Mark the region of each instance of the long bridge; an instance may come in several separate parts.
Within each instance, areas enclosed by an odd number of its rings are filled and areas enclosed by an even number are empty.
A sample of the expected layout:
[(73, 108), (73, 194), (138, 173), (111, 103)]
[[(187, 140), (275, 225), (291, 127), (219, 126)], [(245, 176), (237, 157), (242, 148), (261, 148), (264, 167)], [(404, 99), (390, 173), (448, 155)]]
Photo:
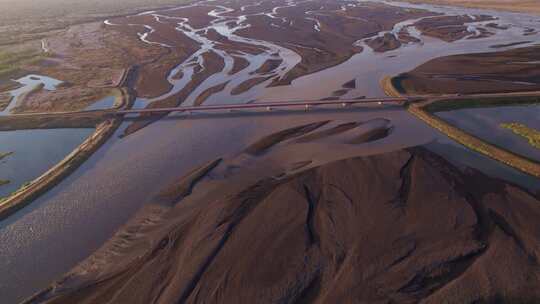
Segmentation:
[(235, 104), (206, 105), (202, 106), (186, 106), (163, 108), (130, 109), (124, 110), (117, 110), (112, 113), (120, 115), (133, 114), (141, 114), (145, 113), (154, 114), (178, 112), (205, 111), (228, 110), (253, 109), (264, 109), (271, 110), (275, 108), (294, 107), (303, 107), (307, 109), (314, 106), (335, 105), (344, 107), (357, 104), (392, 104), (403, 105), (404, 103), (416, 100), (418, 98), (405, 98), (384, 97), (380, 98), (366, 98), (358, 99), (336, 100), (319, 100), (297, 101), (262, 102), (253, 103)]
[(22, 122), (28, 120), (26, 123), (33, 121), (40, 126), (44, 121), (44, 119), (58, 119), (78, 117), (93, 121), (99, 121), (107, 116), (123, 116), (131, 114), (166, 114), (176, 112), (183, 113), (198, 112), (227, 111), (247, 109), (262, 109), (271, 110), (275, 108), (303, 108), (307, 110), (312, 107), (321, 106), (332, 106), (345, 107), (362, 104), (368, 104), (383, 105), (388, 104), (403, 105), (409, 102), (416, 102), (424, 99), (417, 97), (405, 97), (401, 98), (391, 97), (382, 97), (378, 98), (366, 98), (330, 100), (283, 101), (247, 103), (239, 104), (202, 105), (200, 106), (185, 106), (162, 108), (122, 109), (109, 109), (89, 110), (62, 112), (48, 112), (12, 114), (4, 116), (0, 116), (0, 125), (2, 121), (17, 121)]

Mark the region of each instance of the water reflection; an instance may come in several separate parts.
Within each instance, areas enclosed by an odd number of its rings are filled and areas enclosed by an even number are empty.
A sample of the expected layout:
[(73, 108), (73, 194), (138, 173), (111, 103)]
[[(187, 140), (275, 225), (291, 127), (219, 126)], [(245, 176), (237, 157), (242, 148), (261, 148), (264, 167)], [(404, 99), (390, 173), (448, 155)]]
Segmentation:
[(14, 152), (0, 161), (0, 180), (9, 180), (9, 183), (0, 187), (0, 197), (6, 196), (18, 189), (24, 184), (38, 177), (64, 158), (68, 154), (84, 141), (95, 130), (91, 129), (53, 129), (49, 130), (30, 130), (8, 131), (0, 132), (0, 154), (5, 153)]

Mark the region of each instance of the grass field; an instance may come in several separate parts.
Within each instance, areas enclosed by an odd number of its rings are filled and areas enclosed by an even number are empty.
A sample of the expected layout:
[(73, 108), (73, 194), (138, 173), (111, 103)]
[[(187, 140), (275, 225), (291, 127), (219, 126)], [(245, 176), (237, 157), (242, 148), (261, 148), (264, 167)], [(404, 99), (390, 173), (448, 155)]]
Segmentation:
[(6, 153), (0, 152), (0, 160), (1, 160), (13, 154), (13, 152), (4, 152)]
[(520, 136), (528, 140), (529, 144), (534, 147), (538, 149), (540, 149), (540, 131), (530, 128), (523, 124), (519, 123), (506, 123), (499, 125), (502, 127), (510, 130), (515, 134)]
[(0, 51), (0, 78), (16, 73), (25, 65), (32, 64), (36, 63), (45, 58), (47, 58), (45, 54), (39, 51), (29, 49), (17, 53), (13, 52)]

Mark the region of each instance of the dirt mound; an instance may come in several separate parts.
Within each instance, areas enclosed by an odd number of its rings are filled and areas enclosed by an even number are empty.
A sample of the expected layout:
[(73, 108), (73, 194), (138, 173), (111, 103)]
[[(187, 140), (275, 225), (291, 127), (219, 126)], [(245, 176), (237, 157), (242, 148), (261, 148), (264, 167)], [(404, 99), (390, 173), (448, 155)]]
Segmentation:
[(540, 201), (532, 195), (512, 185), (488, 177), (471, 169), (459, 170), (437, 156), (423, 149), (416, 148), (378, 155), (333, 162), (280, 180), (266, 178), (240, 186), (234, 185), (208, 191), (194, 198), (189, 197), (169, 210), (156, 209), (143, 221), (146, 225), (129, 227), (119, 233), (115, 245), (107, 247), (110, 255), (98, 254), (82, 264), (57, 284), (33, 298), (28, 303), (364, 303), (474, 303), (498, 300), (538, 300), (540, 239)]
[(368, 45), (376, 52), (385, 52), (397, 49), (401, 47), (401, 42), (397, 39), (395, 35), (388, 33), (387, 33), (383, 35), (385, 36), (378, 37), (367, 41), (367, 45)]

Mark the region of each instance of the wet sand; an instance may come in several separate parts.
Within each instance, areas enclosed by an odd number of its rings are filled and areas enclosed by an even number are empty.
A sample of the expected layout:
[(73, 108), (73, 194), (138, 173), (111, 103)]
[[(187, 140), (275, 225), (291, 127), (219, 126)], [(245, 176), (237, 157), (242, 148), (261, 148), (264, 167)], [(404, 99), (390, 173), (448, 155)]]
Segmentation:
[[(391, 80), (394, 87), (402, 94), (418, 95), (429, 94), (451, 94), (460, 93), (464, 94), (485, 93), (495, 93), (540, 91), (540, 47), (533, 46), (503, 51), (474, 54), (467, 54), (436, 58), (420, 66), (409, 72), (398, 75)], [(457, 72), (455, 66), (459, 67)]]
[[(2, 280), (3, 299), (15, 302), (47, 286), (53, 278), (58, 278), (98, 248), (124, 223), (142, 206), (153, 201), (163, 186), (173, 182), (197, 166), (225, 155), (232, 155), (239, 152), (256, 139), (287, 126), (329, 119), (364, 121), (381, 117), (390, 118), (396, 128), (387, 140), (375, 143), (365, 153), (395, 149), (428, 142), (432, 133), (430, 128), (413, 119), (401, 109), (376, 110), (351, 108), (343, 111), (320, 111), (293, 113), (279, 111), (261, 116), (256, 114), (234, 113), (216, 117), (210, 120), (206, 115), (194, 115), (180, 119), (165, 119), (120, 140), (112, 140), (99, 150), (72, 175), (32, 204), (1, 223), (0, 241), (11, 245), (0, 252), (1, 261), (13, 261), (8, 265), (2, 265), (6, 275), (1, 277), (9, 280)], [(30, 282), (25, 273), (34, 273)], [(76, 240), (71, 237), (76, 230), (79, 236)], [(163, 129), (174, 136), (164, 136)], [(89, 226), (101, 228), (98, 230), (88, 230)], [(43, 219), (42, 214), (52, 215)], [(140, 149), (140, 147), (152, 147), (152, 149)], [(88, 195), (80, 197), (81, 191)], [(69, 243), (69, 251), (65, 250)], [(54, 258), (61, 255), (62, 259)]]
[[(439, 303), (443, 301), (465, 302), (472, 298), (481, 301), (537, 301), (540, 297), (537, 288), (540, 269), (535, 262), (540, 239), (534, 232), (538, 227), (540, 197), (503, 181), (491, 178), (472, 168), (458, 168), (423, 148), (400, 149), (382, 152), (369, 149), (370, 144), (383, 143), (387, 138), (381, 136), (355, 144), (345, 144), (349, 139), (370, 133), (363, 126), (370, 123), (378, 131), (377, 120), (318, 121), (278, 131), (256, 140), (240, 153), (203, 164), (170, 186), (168, 200), (159, 195), (153, 204), (147, 205), (123, 228), (92, 256), (77, 266), (55, 285), (37, 294), (25, 303), (93, 303), (97, 300), (136, 303), (242, 303), (308, 300), (337, 303), (361, 299), (367, 302), (393, 301)], [(336, 130), (342, 124), (360, 123)], [(443, 217), (432, 216), (443, 213)]]
[[(223, 90), (234, 100), (246, 102), (252, 98), (242, 96), (255, 85), (273, 86), (289, 84), (296, 78), (328, 68), (344, 62), (363, 49), (354, 42), (375, 34), (381, 30), (391, 29), (396, 23), (412, 18), (432, 15), (429, 11), (407, 9), (374, 3), (367, 5), (342, 2), (332, 3), (317, 1), (305, 3), (276, 1), (260, 6), (240, 5), (234, 2), (218, 4), (192, 4), (177, 8), (150, 12), (136, 15), (107, 20), (106, 27), (112, 30), (123, 31), (128, 35), (139, 37), (142, 43), (167, 49), (167, 53), (144, 65), (139, 71), (136, 89), (140, 97), (150, 98), (154, 101), (165, 100), (178, 93), (186, 83), (193, 83), (191, 77), (201, 77), (198, 73), (206, 73), (206, 69), (211, 69), (216, 77), (203, 77), (209, 79), (192, 86), (192, 91), (183, 94), (182, 102), (193, 104), (201, 94), (227, 81), (232, 80)], [(208, 50), (213, 50), (226, 64), (222, 66), (213, 61), (204, 60)], [(168, 58), (182, 62), (174, 67)], [(187, 52), (178, 53), (179, 48), (187, 48)], [(159, 106), (159, 102), (152, 102), (152, 107)], [(218, 74), (223, 78), (217, 83)], [(311, 39), (299, 39), (308, 35)], [(265, 25), (271, 23), (270, 29)]]
[(207, 99), (212, 95), (216, 93), (221, 91), (227, 86), (228, 82), (224, 82), (224, 83), (217, 85), (213, 87), (209, 88), (200, 94), (195, 101), (194, 105), (199, 106), (197, 105), (202, 105), (206, 99)]
[[(473, 16), (465, 15), (463, 16), (442, 16), (423, 19), (415, 23), (416, 28), (424, 35), (441, 39), (448, 42), (453, 42), (468, 37), (472, 39), (483, 34), (481, 32), (475, 33), (472, 32), (479, 31), (478, 28), (471, 29), (467, 24), (481, 22), (496, 20), (494, 17), (483, 15), (477, 15)], [(485, 33), (490, 33), (489, 31), (485, 30)]]

